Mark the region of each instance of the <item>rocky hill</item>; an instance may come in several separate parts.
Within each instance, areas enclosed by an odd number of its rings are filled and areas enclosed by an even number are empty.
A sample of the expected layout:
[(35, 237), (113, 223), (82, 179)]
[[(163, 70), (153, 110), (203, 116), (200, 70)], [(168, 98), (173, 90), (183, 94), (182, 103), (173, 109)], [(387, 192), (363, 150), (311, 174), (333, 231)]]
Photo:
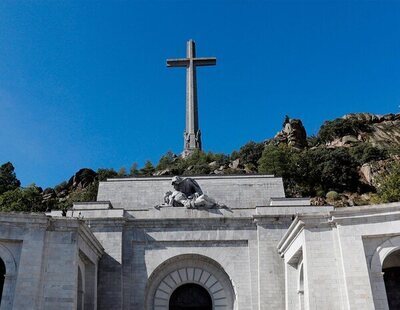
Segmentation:
[(378, 147), (388, 148), (392, 147), (396, 147), (400, 145), (400, 114), (377, 115), (366, 113), (360, 113), (358, 114), (349, 114), (344, 116), (338, 121), (327, 122), (325, 126), (336, 125), (349, 124), (349, 128), (348, 132), (341, 132), (338, 129), (338, 135), (333, 137), (328, 142), (328, 146), (342, 146), (357, 142), (366, 142)]
[(338, 207), (367, 204), (373, 202), (400, 200), (400, 157), (400, 114), (377, 115), (366, 113), (344, 115), (342, 118), (324, 122), (316, 136), (308, 137), (301, 120), (285, 117), (282, 128), (274, 137), (261, 142), (250, 142), (228, 155), (198, 152), (184, 159), (170, 152), (166, 153), (155, 167), (149, 160), (140, 170), (134, 164), (128, 173), (124, 167), (117, 172), (113, 169), (100, 169), (96, 171), (86, 168), (80, 170), (68, 180), (52, 188), (41, 189), (37, 186), (21, 189), (10, 162), (0, 167), (0, 210), (41, 211), (53, 208), (68, 209), (74, 201), (88, 201), (95, 200), (99, 181), (114, 177), (176, 175), (268, 173), (283, 177), (287, 196), (291, 197), (310, 196), (314, 205), (333, 204)]

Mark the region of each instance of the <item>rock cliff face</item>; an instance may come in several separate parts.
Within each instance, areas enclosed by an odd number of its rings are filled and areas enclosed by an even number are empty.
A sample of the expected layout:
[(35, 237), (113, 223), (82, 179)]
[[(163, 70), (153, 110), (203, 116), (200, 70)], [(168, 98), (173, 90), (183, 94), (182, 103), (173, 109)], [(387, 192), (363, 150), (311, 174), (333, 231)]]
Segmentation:
[(42, 203), (51, 203), (51, 201), (56, 201), (57, 203), (61, 203), (68, 200), (69, 197), (75, 193), (84, 191), (91, 185), (95, 182), (97, 177), (97, 173), (91, 169), (83, 168), (77, 172), (70, 178), (68, 182), (64, 182), (54, 188), (46, 188), (42, 193)]
[(342, 117), (342, 119), (356, 122), (363, 125), (361, 130), (357, 128), (355, 130), (355, 134), (337, 137), (327, 143), (327, 147), (335, 147), (348, 146), (354, 143), (361, 142), (366, 142), (370, 143), (374, 146), (386, 148), (400, 146), (400, 114), (396, 114), (376, 115), (368, 113), (357, 113), (353, 114), (348, 114)]
[(360, 175), (363, 182), (374, 187), (380, 186), (379, 185), (377, 179), (384, 173), (388, 172), (392, 163), (395, 161), (400, 163), (400, 156), (396, 155), (392, 155), (389, 159), (381, 160), (363, 164), (360, 168)]
[(71, 177), (67, 184), (67, 188), (70, 190), (81, 190), (85, 188), (92, 183), (95, 179), (97, 175), (97, 173), (91, 169), (85, 168), (83, 168), (78, 171), (75, 175)]

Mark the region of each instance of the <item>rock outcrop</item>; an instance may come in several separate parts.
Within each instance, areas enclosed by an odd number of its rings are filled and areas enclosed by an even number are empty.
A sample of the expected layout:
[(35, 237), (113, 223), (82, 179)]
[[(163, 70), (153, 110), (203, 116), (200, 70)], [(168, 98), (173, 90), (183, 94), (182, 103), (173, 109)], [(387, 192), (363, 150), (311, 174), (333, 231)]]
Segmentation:
[(393, 156), (390, 158), (386, 159), (363, 164), (360, 168), (360, 171), (361, 179), (364, 183), (374, 187), (378, 187), (378, 180), (381, 175), (388, 172), (388, 171), (393, 163), (394, 162), (400, 162), (400, 156)]
[(336, 147), (347, 146), (359, 142), (367, 142), (378, 147), (387, 147), (400, 146), (400, 114), (394, 114), (378, 115), (367, 113), (355, 113), (353, 114), (348, 114), (343, 116), (342, 119), (356, 122), (363, 125), (362, 128), (366, 128), (369, 130), (354, 128), (357, 134), (351, 135), (345, 135), (332, 140), (327, 143), (327, 147)]
[(278, 144), (283, 143), (295, 148), (302, 149), (307, 146), (307, 136), (306, 131), (300, 119), (291, 119), (287, 116), (283, 124), (283, 129), (274, 136), (273, 141)]
[(92, 183), (95, 179), (97, 175), (97, 173), (91, 169), (85, 168), (83, 168), (78, 171), (75, 175), (71, 177), (67, 184), (67, 187), (71, 190), (80, 190), (85, 188)]

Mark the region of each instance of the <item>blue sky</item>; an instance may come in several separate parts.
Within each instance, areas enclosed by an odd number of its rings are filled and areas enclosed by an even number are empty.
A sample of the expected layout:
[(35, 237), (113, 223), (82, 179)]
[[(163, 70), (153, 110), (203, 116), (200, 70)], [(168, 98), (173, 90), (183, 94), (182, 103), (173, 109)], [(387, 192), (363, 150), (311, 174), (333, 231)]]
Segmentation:
[(166, 68), (165, 59), (185, 56), (186, 41), (191, 38), (197, 42), (197, 56), (217, 56), (217, 66), (198, 68), (199, 115), (204, 149), (208, 151), (230, 153), (250, 140), (259, 141), (272, 137), (280, 128), (285, 115), (302, 119), (309, 134), (315, 134), (324, 120), (336, 118), (350, 112), (398, 113), (400, 103), (400, 1), (138, 1), (0, 1), (0, 164), (11, 160), (23, 185), (34, 183), (43, 187), (53, 186), (68, 178), (80, 168), (129, 168), (134, 161), (141, 167), (148, 158), (155, 163), (169, 150), (178, 153), (182, 151), (185, 104), (185, 70), (181, 68)]

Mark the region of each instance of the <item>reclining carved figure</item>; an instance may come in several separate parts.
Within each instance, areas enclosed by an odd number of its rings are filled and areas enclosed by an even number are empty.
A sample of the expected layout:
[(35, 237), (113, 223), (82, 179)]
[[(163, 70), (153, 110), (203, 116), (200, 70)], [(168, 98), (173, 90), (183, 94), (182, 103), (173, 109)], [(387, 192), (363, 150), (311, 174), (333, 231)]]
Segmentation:
[(173, 176), (171, 183), (175, 191), (168, 191), (164, 196), (164, 201), (166, 205), (170, 206), (179, 207), (183, 206), (187, 208), (195, 208), (202, 207), (209, 208), (214, 207), (219, 205), (211, 198), (204, 194), (203, 193), (198, 183), (194, 179), (190, 178), (182, 178), (178, 176)]

